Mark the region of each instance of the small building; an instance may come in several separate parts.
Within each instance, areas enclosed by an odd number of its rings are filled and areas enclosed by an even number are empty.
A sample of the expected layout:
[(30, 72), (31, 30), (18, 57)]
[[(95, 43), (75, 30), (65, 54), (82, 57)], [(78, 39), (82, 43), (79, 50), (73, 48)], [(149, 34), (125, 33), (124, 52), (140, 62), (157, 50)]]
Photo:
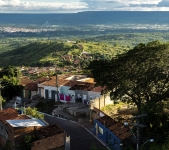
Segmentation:
[(69, 90), (75, 91), (75, 96), (76, 102), (80, 102), (79, 101), (83, 103), (88, 102), (89, 104), (91, 100), (96, 99), (101, 97), (102, 90), (105, 88), (103, 88), (99, 86), (100, 87), (95, 87), (95, 83), (91, 83), (91, 82), (88, 78), (88, 80), (85, 81), (85, 80), (76, 81), (76, 82)]
[[(70, 77), (70, 75), (58, 75), (57, 77), (55, 76), (50, 77), (49, 80), (42, 83), (41, 84), (43, 85), (44, 89), (44, 98), (46, 99), (50, 99), (56, 101), (57, 101), (57, 96), (56, 94), (58, 90), (59, 95), (58, 93), (59, 101), (60, 99), (59, 94), (65, 95), (66, 96), (68, 96), (73, 93), (69, 93), (68, 89), (70, 88), (69, 85), (71, 86), (72, 83), (73, 85), (72, 81), (66, 80), (64, 80), (68, 77)], [(57, 88), (56, 86), (57, 83)]]
[[(10, 142), (11, 148), (10, 146), (9, 150), (13, 150), (15, 146), (16, 147), (29, 146), (31, 150), (43, 150), (60, 148), (64, 147), (65, 136), (65, 132), (59, 127), (56, 125), (49, 125), (43, 120), (38, 119), (30, 117), (26, 115), (19, 115), (17, 111), (13, 108), (9, 108), (1, 111), (0, 112), (0, 146), (5, 147), (6, 143)], [(27, 146), (24, 142), (25, 136), (29, 136), (32, 140)]]
[(121, 146), (129, 145), (134, 142), (134, 137), (129, 128), (124, 125), (123, 123), (119, 122), (118, 122), (114, 120), (110, 117), (106, 115), (103, 116), (99, 118), (94, 120), (94, 124), (95, 130), (94, 132), (97, 137), (102, 141), (111, 149), (116, 150), (120, 150), (122, 149)]
[(50, 80), (49, 77), (43, 77), (38, 79), (34, 82), (37, 83), (38, 89), (38, 90), (37, 94), (42, 98), (44, 98), (44, 85), (40, 84), (46, 81)]
[(15, 129), (5, 120), (14, 120), (12, 119), (18, 120), (25, 119), (29, 119), (31, 118), (25, 115), (18, 115), (17, 109), (16, 111), (14, 108), (7, 108), (9, 109), (5, 109), (1, 111), (0, 112), (0, 144), (3, 148), (5, 145), (7, 140), (8, 142), (8, 140), (11, 141), (12, 146), (13, 145), (15, 145), (15, 141), (14, 139), (15, 133)]
[[(23, 88), (28, 84), (30, 83), (34, 83), (33, 82), (28, 76), (21, 76), (19, 79), (19, 85), (22, 86), (23, 86)], [(29, 95), (30, 95), (29, 91), (25, 91), (24, 89), (23, 90), (22, 97), (27, 98), (28, 96)]]
[(38, 91), (38, 84), (35, 82), (30, 82), (32, 83), (27, 83), (29, 84), (25, 85), (24, 90), (25, 95), (24, 93), (25, 97), (23, 98), (28, 98), (33, 99), (31, 98), (35, 95), (37, 95)]

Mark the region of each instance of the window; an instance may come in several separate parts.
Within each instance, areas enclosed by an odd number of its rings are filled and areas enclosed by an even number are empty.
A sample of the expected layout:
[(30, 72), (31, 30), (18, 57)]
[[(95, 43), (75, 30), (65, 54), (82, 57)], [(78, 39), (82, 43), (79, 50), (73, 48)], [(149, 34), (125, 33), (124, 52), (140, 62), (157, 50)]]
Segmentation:
[(108, 144), (108, 132), (106, 130), (106, 144)]
[(103, 130), (100, 126), (99, 128), (99, 132), (102, 134), (103, 134)]

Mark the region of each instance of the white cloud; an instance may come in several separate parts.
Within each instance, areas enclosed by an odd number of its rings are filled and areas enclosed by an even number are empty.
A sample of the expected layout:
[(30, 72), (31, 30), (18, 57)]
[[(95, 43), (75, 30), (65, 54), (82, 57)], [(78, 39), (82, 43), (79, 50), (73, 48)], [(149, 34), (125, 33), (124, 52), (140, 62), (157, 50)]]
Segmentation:
[[(165, 4), (168, 4), (168, 7), (169, 5), (169, 0), (163, 0), (163, 3), (162, 0), (130, 0), (80, 0), (83, 2), (87, 3), (89, 7), (89, 9), (101, 10), (105, 9), (104, 10), (127, 11), (169, 11), (169, 7), (168, 8), (165, 7)], [(163, 6), (162, 4), (160, 8), (160, 5), (159, 5), (162, 1)]]
[(61, 2), (37, 2), (29, 1), (11, 0), (0, 0), (0, 11), (1, 13), (6, 12), (44, 12), (42, 13), (49, 12), (56, 12), (79, 11), (85, 10), (87, 8), (87, 4), (82, 2), (71, 2), (67, 3)]
[(133, 10), (140, 11), (169, 11), (169, 0), (28, 0), (0, 0), (0, 13), (13, 12), (19, 12), (32, 13), (37, 12), (42, 13), (49, 12), (47, 13), (68, 12), (91, 11), (97, 11), (101, 10), (112, 11), (135, 11)]

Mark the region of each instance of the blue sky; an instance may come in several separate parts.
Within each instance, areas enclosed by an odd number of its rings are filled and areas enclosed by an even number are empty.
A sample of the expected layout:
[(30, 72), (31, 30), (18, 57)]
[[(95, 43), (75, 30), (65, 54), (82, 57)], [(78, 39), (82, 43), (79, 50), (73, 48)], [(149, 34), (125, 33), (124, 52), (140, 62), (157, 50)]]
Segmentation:
[(84, 11), (169, 11), (169, 0), (0, 0), (0, 13), (74, 13)]

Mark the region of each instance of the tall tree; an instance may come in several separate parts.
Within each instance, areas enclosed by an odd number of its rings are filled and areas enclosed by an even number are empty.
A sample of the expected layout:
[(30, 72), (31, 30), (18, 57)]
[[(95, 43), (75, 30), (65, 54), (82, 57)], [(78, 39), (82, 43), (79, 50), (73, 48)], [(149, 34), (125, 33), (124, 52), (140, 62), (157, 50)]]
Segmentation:
[(19, 79), (20, 73), (17, 68), (18, 67), (11, 66), (7, 66), (9, 67), (4, 68), (0, 71), (0, 75), (2, 84), (4, 87), (2, 90), (2, 95), (4, 98), (5, 96), (7, 100), (20, 95), (23, 88), (20, 84), (19, 86)]
[(110, 61), (100, 60), (102, 61), (94, 61), (90, 63), (89, 68), (95, 79), (97, 83), (102, 86), (106, 86), (108, 91), (111, 91), (111, 96), (115, 98), (121, 98), (125, 96), (131, 101), (135, 103), (138, 109), (138, 113), (141, 113), (142, 109), (141, 110), (142, 103), (157, 102), (168, 99), (169, 97), (169, 44), (158, 42), (160, 41), (154, 41), (147, 44), (140, 44), (133, 48), (133, 49), (122, 55), (120, 55)]

